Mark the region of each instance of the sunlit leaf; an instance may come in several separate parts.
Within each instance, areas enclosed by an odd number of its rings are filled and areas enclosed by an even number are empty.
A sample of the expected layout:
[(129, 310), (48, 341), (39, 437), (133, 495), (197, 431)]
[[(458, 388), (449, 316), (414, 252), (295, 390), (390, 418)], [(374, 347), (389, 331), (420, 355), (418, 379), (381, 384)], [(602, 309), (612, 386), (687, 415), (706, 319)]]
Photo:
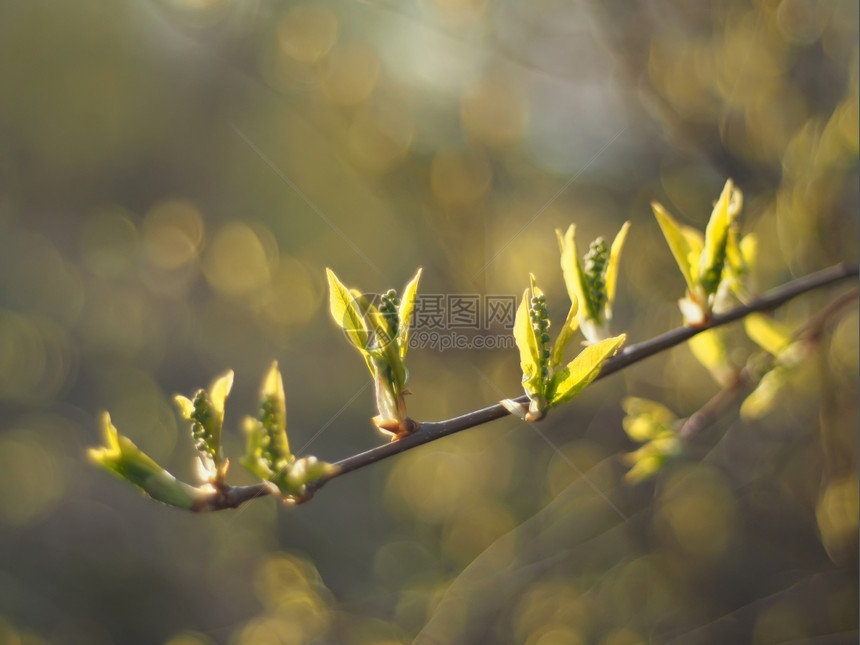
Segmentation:
[(628, 397), (623, 400), (621, 405), (627, 415), (622, 422), (625, 431), (631, 439), (640, 443), (658, 438), (660, 436), (672, 431), (672, 427), (677, 420), (677, 416), (667, 407), (657, 402), (637, 397)]
[(284, 493), (289, 496), (287, 502), (303, 500), (307, 494), (308, 487), (321, 479), (330, 477), (336, 474), (339, 468), (333, 464), (321, 461), (312, 455), (296, 460), (289, 469), (286, 477)]
[(691, 292), (695, 287), (695, 280), (690, 242), (681, 227), (658, 202), (653, 202), (651, 205), (661, 229), (673, 255), (683, 275), (688, 288)]
[(578, 301), (580, 308), (584, 308), (587, 313), (593, 318), (598, 313), (589, 311), (588, 290), (584, 274), (577, 251), (575, 243), (575, 225), (571, 224), (564, 233), (559, 229), (555, 229), (561, 253), (560, 263), (566, 288), (571, 302)]
[(184, 509), (191, 509), (197, 499), (202, 492), (185, 483), (180, 481), (160, 466), (150, 457), (144, 453), (127, 437), (120, 435), (112, 423), (109, 415), (106, 411), (100, 419), (105, 446), (88, 449), (88, 456), (91, 461), (138, 488), (155, 500)]
[(401, 300), (398, 315), (400, 323), (397, 340), (401, 359), (405, 358), (408, 347), (408, 341), (411, 319), (422, 269), (420, 267), (413, 278), (407, 283), (401, 295)]
[(514, 325), (514, 337), (519, 350), (521, 367), (523, 375), (523, 387), (530, 394), (535, 394), (541, 391), (541, 365), (539, 345), (530, 318), (529, 312), (530, 290), (526, 289), (516, 314)]
[(553, 377), (548, 394), (549, 404), (554, 406), (569, 400), (581, 391), (597, 377), (605, 360), (615, 354), (626, 340), (626, 333), (621, 335), (598, 342), (583, 349), (581, 353), (563, 369), (556, 373)]
[(681, 453), (681, 443), (675, 436), (666, 436), (661, 438), (650, 441), (632, 453), (628, 453), (623, 456), (623, 461), (632, 467), (625, 475), (625, 479), (628, 483), (635, 484), (651, 478), (661, 470), (667, 462)]
[(747, 316), (744, 320), (745, 330), (750, 339), (771, 355), (777, 356), (788, 347), (792, 340), (791, 333), (787, 328), (771, 318), (759, 313), (754, 313)]
[(621, 252), (630, 227), (630, 221), (624, 223), (614, 240), (610, 249), (610, 254), (605, 279), (607, 298), (605, 309), (605, 316), (608, 321), (612, 316), (612, 304), (614, 301), (617, 283), (618, 271)]
[(367, 353), (369, 334), (362, 312), (354, 296), (340, 281), (332, 270), (327, 268), (326, 272), (329, 286), (330, 297), (329, 302), (331, 314), (334, 320), (346, 333), (352, 344), (364, 354)]
[(746, 420), (752, 420), (760, 418), (772, 410), (776, 402), (778, 393), (785, 383), (785, 371), (779, 368), (775, 368), (764, 375), (756, 388), (743, 402), (740, 409), (740, 416)]
[(271, 451), (280, 458), (286, 458), (290, 455), (289, 444), (286, 432), (286, 403), (282, 375), (278, 368), (278, 362), (274, 361), (264, 378), (260, 395), (260, 408), (259, 417), (271, 440)]
[(257, 418), (247, 417), (242, 425), (246, 436), (246, 451), (241, 463), (250, 471), (262, 479), (274, 482), (284, 493), (286, 472), (294, 460), (290, 452), (286, 429), (286, 404), (282, 376), (275, 360), (265, 375), (261, 386), (259, 409)]
[(688, 345), (691, 351), (700, 364), (705, 367), (720, 384), (727, 385), (733, 376), (734, 371), (728, 361), (728, 356), (724, 341), (720, 333), (714, 330), (705, 330), (690, 339)]
[(699, 281), (709, 294), (715, 293), (722, 279), (724, 266), (726, 261), (726, 249), (730, 226), (740, 210), (740, 191), (735, 190), (731, 180), (727, 180), (722, 192), (715, 205), (705, 231), (705, 244), (699, 262)]
[(578, 300), (574, 297), (566, 319), (560, 330), (553, 349), (552, 358), (552, 367), (553, 369), (561, 365), (564, 359), (564, 349), (579, 327), (578, 316)]

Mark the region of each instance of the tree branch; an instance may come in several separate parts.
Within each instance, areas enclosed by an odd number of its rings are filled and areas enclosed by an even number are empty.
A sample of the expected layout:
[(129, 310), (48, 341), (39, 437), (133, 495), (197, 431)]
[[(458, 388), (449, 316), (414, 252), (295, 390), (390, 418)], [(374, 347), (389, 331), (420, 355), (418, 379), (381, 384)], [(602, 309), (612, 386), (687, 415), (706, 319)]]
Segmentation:
[[(714, 316), (707, 324), (699, 327), (681, 327), (646, 341), (629, 346), (619, 354), (607, 360), (596, 380), (606, 377), (647, 358), (685, 342), (700, 332), (725, 325), (743, 318), (752, 313), (772, 310), (792, 299), (807, 292), (830, 285), (845, 279), (858, 276), (858, 266), (854, 264), (842, 264), (797, 279), (770, 291), (748, 304)], [(497, 404), (443, 421), (421, 423), (417, 431), (399, 440), (346, 458), (334, 463), (340, 469), (329, 480), (416, 447), (473, 427), (507, 416), (509, 412), (501, 404)], [(513, 400), (522, 403), (528, 403), (528, 397), (523, 395)], [(326, 481), (316, 484), (318, 488)]]
[[(747, 304), (714, 316), (708, 323), (698, 327), (685, 326), (626, 348), (619, 354), (607, 360), (596, 380), (611, 375), (636, 363), (685, 342), (700, 332), (734, 322), (752, 313), (772, 310), (798, 296), (858, 275), (858, 266), (854, 264), (842, 264), (802, 277), (776, 288)], [(430, 442), (510, 415), (508, 410), (499, 403), (491, 406), (443, 421), (421, 423), (415, 432), (396, 441), (348, 457), (334, 463), (337, 468), (335, 472), (309, 486), (307, 494), (295, 502), (303, 502), (312, 497), (313, 493), (330, 480)], [(278, 490), (268, 483), (235, 487), (225, 486), (200, 501), (193, 510), (198, 511), (211, 511), (233, 508), (258, 497), (275, 494)], [(523, 395), (513, 400), (521, 403), (528, 403), (528, 397)]]

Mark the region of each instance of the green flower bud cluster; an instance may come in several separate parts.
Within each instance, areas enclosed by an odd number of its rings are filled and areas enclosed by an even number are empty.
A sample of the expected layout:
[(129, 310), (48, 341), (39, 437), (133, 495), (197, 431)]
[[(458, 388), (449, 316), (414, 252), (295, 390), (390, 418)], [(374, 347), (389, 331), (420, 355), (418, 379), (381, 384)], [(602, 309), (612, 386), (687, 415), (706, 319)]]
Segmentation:
[(200, 388), (195, 394), (193, 400), (193, 406), (194, 410), (190, 417), (191, 425), (191, 432), (195, 447), (200, 452), (208, 455), (213, 459), (216, 457), (215, 452), (208, 441), (209, 433), (207, 429), (214, 415), (210, 399), (206, 391)]
[(401, 301), (397, 294), (396, 290), (390, 289), (381, 296), (381, 303), (379, 307), (379, 311), (385, 319), (392, 338), (397, 336), (399, 329), (399, 309)]
[(546, 297), (543, 293), (532, 297), (530, 302), (529, 313), (532, 328), (535, 333), (535, 337), (538, 342), (538, 350), (540, 358), (541, 379), (546, 379), (549, 375), (549, 361), (551, 354), (550, 342), (551, 340), (548, 331), (550, 324), (548, 310), (546, 304)]
[(602, 237), (597, 237), (590, 245), (587, 253), (584, 258), (584, 276), (588, 291), (586, 301), (594, 310), (590, 312), (594, 320), (600, 320), (607, 298), (606, 273), (609, 256), (607, 245)]
[(283, 469), (285, 463), (283, 447), (278, 442), (278, 438), (273, 436), (275, 432), (279, 432), (286, 426), (286, 420), (283, 416), (278, 402), (274, 397), (268, 396), (261, 401), (258, 417), (264, 432), (260, 433), (259, 445), (261, 456), (272, 471), (276, 473)]

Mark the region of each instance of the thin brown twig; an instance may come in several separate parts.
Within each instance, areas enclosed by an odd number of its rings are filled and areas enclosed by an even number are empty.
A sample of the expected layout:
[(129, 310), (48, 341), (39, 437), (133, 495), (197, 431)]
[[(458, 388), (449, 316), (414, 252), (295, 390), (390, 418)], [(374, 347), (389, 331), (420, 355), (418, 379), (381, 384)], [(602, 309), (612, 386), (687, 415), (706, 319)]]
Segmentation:
[[(752, 313), (772, 310), (798, 296), (858, 275), (858, 266), (854, 264), (842, 264), (799, 278), (774, 289), (749, 303), (712, 317), (707, 324), (697, 327), (684, 326), (648, 340), (628, 347), (605, 362), (597, 379), (606, 377), (654, 355), (683, 343), (699, 333), (737, 321)], [(338, 470), (310, 486), (305, 500), (330, 480), (430, 442), (498, 419), (508, 415), (508, 410), (499, 403), (443, 421), (421, 423), (415, 432), (396, 441), (348, 457), (334, 463)], [(233, 508), (247, 501), (277, 492), (267, 485), (228, 487), (213, 494), (211, 498), (203, 501), (195, 510), (210, 511)], [(513, 400), (522, 403), (528, 402), (528, 397), (524, 395)], [(823, 320), (819, 314), (809, 322)]]

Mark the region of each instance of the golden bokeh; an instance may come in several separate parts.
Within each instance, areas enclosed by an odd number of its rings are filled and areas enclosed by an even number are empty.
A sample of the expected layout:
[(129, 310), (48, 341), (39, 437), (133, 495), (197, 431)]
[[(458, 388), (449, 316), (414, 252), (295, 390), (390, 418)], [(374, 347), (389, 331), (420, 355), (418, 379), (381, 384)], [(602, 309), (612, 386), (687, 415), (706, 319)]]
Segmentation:
[(526, 95), (510, 75), (496, 74), (488, 77), (468, 90), (462, 100), (460, 113), (462, 126), (468, 136), (480, 142), (491, 146), (502, 147), (509, 146), (519, 141), (525, 130), (528, 115)]
[(328, 68), (322, 80), (322, 90), (324, 95), (335, 104), (346, 106), (354, 105), (363, 102), (370, 96), (376, 85), (380, 74), (380, 63), (378, 55), (371, 47), (360, 43), (350, 43), (337, 46), (331, 55), (328, 64)]
[(816, 507), (816, 517), (823, 545), (834, 560), (841, 560), (846, 552), (856, 553), (857, 547), (858, 519), (858, 507), (860, 507), (860, 495), (858, 495), (858, 481), (856, 475), (828, 483)]
[(205, 250), (203, 267), (205, 276), (213, 289), (226, 296), (243, 296), (258, 291), (269, 283), (276, 260), (276, 243), (267, 229), (255, 228), (241, 222), (233, 222), (222, 227), (217, 231)]
[(277, 31), (281, 49), (289, 56), (295, 60), (303, 63), (315, 63), (329, 53), (336, 43), (339, 31), (339, 22), (335, 13), (329, 9), (317, 7), (309, 4), (291, 8), (279, 21)]
[(492, 177), (492, 169), (485, 154), (477, 150), (450, 149), (441, 151), (434, 156), (430, 171), (430, 181), (434, 196), (445, 207), (463, 207), (475, 204), (485, 196), (490, 188)]
[(167, 270), (177, 269), (196, 259), (203, 241), (204, 227), (203, 220), (197, 206), (186, 200), (175, 199), (162, 202), (153, 207), (144, 218), (142, 226), (142, 239), (145, 253), (149, 260), (159, 268)]
[[(179, 478), (195, 484), (189, 424), (178, 421), (172, 394), (190, 395), (230, 367), (237, 375), (223, 430), (230, 485), (255, 482), (243, 466), (243, 415), (258, 413), (259, 375), (276, 358), (284, 372), (291, 444), (333, 461), (384, 443), (370, 420), (375, 408), (364, 363), (330, 319), (324, 267), (333, 266), (347, 284), (383, 290), (424, 268), (419, 296), (521, 296), (532, 272), (547, 295), (554, 338), (569, 306), (553, 230), (575, 224), (579, 252), (629, 219), (634, 229), (623, 254), (612, 330), (638, 343), (682, 324), (677, 302), (686, 288), (648, 203), (657, 199), (684, 223), (703, 230), (719, 189), (730, 177), (745, 195), (739, 231), (759, 236), (752, 296), (829, 265), (856, 261), (858, 226), (858, 3), (854, 0), (754, 0), (506, 3), (487, 0), (350, 1), (168, 0), (0, 3), (0, 82), (0, 160), (0, 544), (0, 643), (161, 643), (165, 645), (496, 643), (628, 645), (670, 641), (788, 643), (857, 636), (857, 422), (858, 318), (855, 301), (830, 314), (829, 303), (853, 289), (848, 282), (807, 294), (768, 315), (795, 330), (820, 313), (827, 317), (800, 365), (775, 371), (774, 410), (756, 419), (738, 418), (736, 400), (646, 481), (627, 483), (622, 455), (637, 449), (622, 425), (624, 396), (648, 397), (687, 417), (718, 396), (721, 387), (686, 345), (660, 354), (594, 386), (540, 424), (547, 442), (511, 417), (408, 451), (329, 483), (306, 505), (287, 509), (272, 497), (221, 514), (187, 515), (152, 503), (85, 460), (86, 449), (100, 442), (97, 415), (108, 408), (119, 431)], [(425, 422), (453, 417), (523, 393), (517, 350), (415, 346), (409, 352), (409, 415)], [(755, 375), (768, 361), (747, 363), (754, 344), (738, 323), (723, 328), (730, 365)], [(514, 337), (503, 325), (459, 329), (450, 318), (432, 330), (481, 340)], [(580, 346), (579, 336), (566, 347), (568, 361)]]
[(67, 483), (61, 462), (50, 442), (32, 431), (21, 429), (13, 429), (0, 436), (0, 486), (4, 492), (0, 497), (0, 522), (10, 525), (20, 526), (43, 519), (61, 500)]
[(388, 101), (363, 107), (352, 120), (347, 135), (347, 146), (354, 164), (360, 169), (373, 174), (381, 174), (390, 170), (406, 158), (412, 144), (415, 132), (415, 125), (407, 110), (396, 102)]
[(320, 281), (313, 278), (306, 264), (295, 258), (282, 255), (268, 285), (260, 292), (258, 305), (263, 320), (275, 330), (291, 327), (300, 327), (308, 323), (316, 314), (322, 303), (324, 295)]
[(655, 521), (656, 531), (670, 544), (674, 541), (683, 551), (695, 556), (710, 558), (722, 555), (728, 548), (734, 532), (736, 512), (734, 497), (724, 476), (713, 467), (703, 464), (680, 469), (669, 478), (661, 495), (661, 502)]
[(134, 268), (137, 255), (138, 233), (130, 212), (121, 207), (112, 205), (100, 208), (89, 215), (82, 226), (80, 236), (80, 248), (83, 261), (88, 270), (96, 275), (104, 277), (118, 277), (126, 274)]
[(809, 627), (802, 607), (790, 602), (779, 602), (766, 606), (756, 618), (751, 641), (752, 645), (774, 645), (792, 640), (798, 640), (802, 642), (809, 633)]
[(0, 309), (0, 399), (8, 402), (32, 404), (51, 400), (62, 392), (73, 370), (75, 357), (68, 333), (63, 327), (48, 318), (22, 315)]

